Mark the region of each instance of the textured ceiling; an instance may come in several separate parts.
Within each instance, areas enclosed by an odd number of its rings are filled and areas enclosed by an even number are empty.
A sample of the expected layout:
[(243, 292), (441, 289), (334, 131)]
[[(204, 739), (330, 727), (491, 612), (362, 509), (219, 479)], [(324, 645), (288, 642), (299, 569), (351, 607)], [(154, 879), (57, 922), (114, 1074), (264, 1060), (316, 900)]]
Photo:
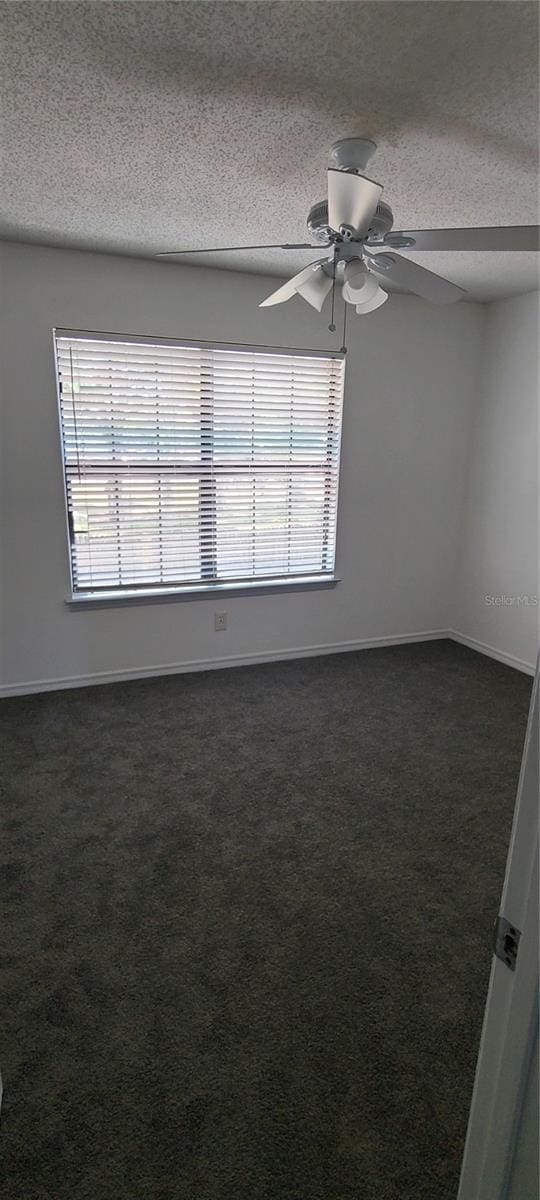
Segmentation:
[[(149, 256), (162, 249), (238, 243), (306, 240), (305, 220), (310, 204), (324, 196), (328, 149), (337, 138), (357, 134), (373, 137), (379, 148), (369, 170), (385, 187), (384, 197), (393, 207), (396, 228), (533, 223), (537, 222), (537, 4), (513, 0), (493, 2), (339, 2), (164, 2), (21, 2), (2, 4), (3, 180), (1, 187), (2, 237)], [(466, 288), (474, 299), (489, 299), (532, 289), (538, 285), (534, 254), (419, 253), (410, 256)], [(309, 254), (275, 251), (186, 260), (277, 275), (291, 274), (309, 262)]]

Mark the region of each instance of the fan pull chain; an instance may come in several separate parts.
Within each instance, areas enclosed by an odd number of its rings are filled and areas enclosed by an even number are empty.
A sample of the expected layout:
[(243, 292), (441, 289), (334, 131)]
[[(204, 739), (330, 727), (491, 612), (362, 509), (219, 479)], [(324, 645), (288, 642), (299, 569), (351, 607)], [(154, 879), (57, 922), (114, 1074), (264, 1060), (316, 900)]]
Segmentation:
[(347, 319), (347, 315), (348, 305), (347, 301), (344, 301), (344, 307), (343, 330), (343, 343), (341, 348), (341, 352), (345, 354), (347, 353), (346, 339)]
[(331, 321), (328, 327), (330, 332), (335, 332), (336, 326), (334, 322), (335, 300), (336, 274), (336, 266), (337, 252), (334, 248), (333, 267), (333, 276), (331, 302)]

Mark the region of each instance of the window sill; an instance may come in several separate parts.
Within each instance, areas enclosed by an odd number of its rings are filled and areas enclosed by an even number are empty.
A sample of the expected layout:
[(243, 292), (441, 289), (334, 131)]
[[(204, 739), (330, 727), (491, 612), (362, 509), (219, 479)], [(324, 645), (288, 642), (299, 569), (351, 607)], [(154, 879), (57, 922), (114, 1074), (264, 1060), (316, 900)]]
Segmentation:
[(183, 588), (135, 590), (131, 591), (94, 593), (79, 593), (66, 598), (65, 603), (71, 609), (101, 608), (128, 605), (143, 605), (214, 598), (231, 595), (238, 596), (246, 596), (309, 591), (333, 588), (341, 579), (335, 575), (328, 576), (299, 576), (294, 579), (267, 581), (249, 581), (203, 585), (199, 584)]

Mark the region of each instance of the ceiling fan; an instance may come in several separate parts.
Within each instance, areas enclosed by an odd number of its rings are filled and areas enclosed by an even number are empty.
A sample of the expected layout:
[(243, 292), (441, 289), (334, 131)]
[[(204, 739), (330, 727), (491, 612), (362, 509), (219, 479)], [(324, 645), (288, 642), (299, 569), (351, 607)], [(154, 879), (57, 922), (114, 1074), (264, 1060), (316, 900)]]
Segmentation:
[(328, 293), (340, 282), (343, 299), (361, 314), (372, 312), (386, 301), (388, 294), (379, 282), (387, 280), (408, 291), (436, 304), (452, 303), (467, 295), (462, 288), (399, 254), (396, 250), (441, 251), (527, 251), (539, 249), (539, 226), (392, 231), (393, 213), (389, 205), (381, 200), (383, 186), (363, 174), (376, 149), (375, 142), (361, 138), (346, 138), (335, 143), (331, 150), (332, 165), (328, 170), (328, 199), (312, 206), (307, 219), (308, 231), (317, 243), (290, 243), (163, 252), (156, 257), (174, 257), (187, 254), (262, 249), (305, 250), (326, 249), (326, 255), (311, 263), (265, 299), (259, 307), (270, 306), (284, 302), (298, 294), (320, 312)]

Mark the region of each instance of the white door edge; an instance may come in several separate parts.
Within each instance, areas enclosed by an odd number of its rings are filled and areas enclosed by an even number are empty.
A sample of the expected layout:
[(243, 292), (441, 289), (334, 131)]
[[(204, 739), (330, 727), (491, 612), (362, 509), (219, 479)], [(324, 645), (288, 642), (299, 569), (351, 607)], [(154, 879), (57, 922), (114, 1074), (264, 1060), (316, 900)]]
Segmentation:
[(496, 956), (493, 960), (457, 1200), (505, 1200), (514, 1146), (538, 1009), (538, 917), (539, 759), (539, 670), (537, 664), (500, 909), (500, 913), (522, 932), (514, 972)]

